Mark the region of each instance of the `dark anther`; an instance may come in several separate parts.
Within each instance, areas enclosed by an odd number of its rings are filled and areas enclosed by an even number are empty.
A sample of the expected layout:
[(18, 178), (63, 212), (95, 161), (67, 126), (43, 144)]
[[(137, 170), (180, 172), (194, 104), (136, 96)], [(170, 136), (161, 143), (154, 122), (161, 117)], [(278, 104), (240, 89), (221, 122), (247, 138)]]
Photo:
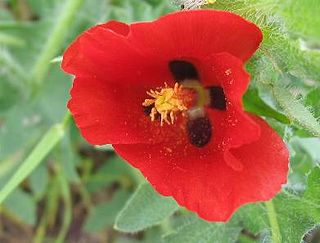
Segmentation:
[[(151, 112), (152, 108), (154, 108), (154, 105), (150, 105), (146, 107), (143, 107), (144, 110), (143, 110), (145, 114), (145, 115), (149, 116)], [(156, 115), (155, 113), (155, 118), (156, 120), (160, 119), (160, 115), (158, 112)]]
[(195, 146), (200, 148), (203, 147), (209, 143), (212, 136), (212, 128), (210, 120), (206, 117), (196, 117), (198, 118), (190, 119), (188, 120), (187, 127), (188, 135), (190, 143)]
[(180, 7), (182, 11), (185, 7), (184, 4), (181, 4)]
[(150, 105), (146, 107), (142, 107), (144, 108), (144, 112), (146, 115), (150, 115), (151, 111), (154, 106), (155, 105)]
[(226, 110), (226, 98), (222, 87), (216, 86), (209, 88), (210, 98), (210, 106), (213, 108), (220, 110)]
[(199, 80), (198, 72), (193, 64), (189, 62), (181, 60), (174, 60), (169, 63), (169, 67), (172, 74), (176, 80), (177, 81), (182, 81), (187, 79), (198, 80)]

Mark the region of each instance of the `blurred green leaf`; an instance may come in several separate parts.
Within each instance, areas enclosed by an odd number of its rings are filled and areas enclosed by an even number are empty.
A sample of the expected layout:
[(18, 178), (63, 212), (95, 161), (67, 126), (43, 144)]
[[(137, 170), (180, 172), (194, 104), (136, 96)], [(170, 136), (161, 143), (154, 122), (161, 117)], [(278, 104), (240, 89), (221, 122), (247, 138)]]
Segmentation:
[(127, 187), (131, 185), (134, 180), (132, 173), (132, 170), (127, 163), (124, 162), (121, 158), (117, 156), (113, 156), (109, 161), (99, 168), (97, 172), (93, 174), (88, 178), (87, 185), (86, 185), (89, 191), (92, 192), (98, 191), (100, 189), (108, 186), (112, 183), (117, 182)]
[(78, 183), (80, 182), (80, 178), (79, 174), (77, 170), (78, 159), (79, 159), (73, 146), (69, 133), (66, 133), (61, 142), (59, 147), (60, 151), (61, 166), (61, 170), (63, 170), (65, 176), (69, 182)]
[(305, 37), (314, 39), (320, 42), (320, 34), (319, 30), (320, 22), (320, 18), (318, 17), (320, 10), (320, 6), (318, 0), (293, 0), (289, 1), (284, 1), (284, 2), (279, 9), (280, 14), (285, 18), (286, 23), (290, 30), (292, 30), (295, 34), (299, 34)]
[(46, 42), (43, 49), (37, 59), (30, 74), (30, 83), (34, 85), (38, 86), (42, 84), (43, 80), (49, 69), (50, 65), (50, 61), (54, 58), (62, 44), (65, 36), (73, 22), (77, 13), (81, 7), (85, 0), (68, 0), (65, 4), (63, 10), (57, 19), (52, 32)]
[(30, 175), (29, 179), (30, 183), (30, 187), (33, 193), (34, 197), (38, 200), (42, 198), (45, 193), (47, 189), (48, 184), (49, 176), (46, 165), (44, 164), (40, 164)]
[(47, 0), (43, 1), (35, 0), (28, 0), (27, 2), (32, 10), (40, 19), (44, 18), (48, 18), (52, 13), (52, 9), (55, 9), (56, 6), (60, 6), (61, 7), (66, 2), (63, 0)]
[[(18, 83), (22, 83), (26, 82), (26, 77), (24, 70), (21, 65), (12, 54), (12, 53), (5, 49), (1, 48), (0, 49), (0, 70), (1, 76), (5, 83), (6, 82), (11, 82), (12, 86), (14, 83), (16, 87), (21, 87), (24, 86)], [(22, 93), (20, 93), (21, 96), (25, 95)]]
[(29, 194), (25, 192), (20, 189), (17, 189), (13, 191), (13, 192), (7, 199), (4, 204), (5, 207), (19, 219), (23, 222), (30, 225), (34, 225), (36, 222), (36, 203), (32, 196)]
[(173, 199), (168, 197), (164, 197), (155, 192), (151, 185), (147, 183), (143, 183), (139, 187), (133, 195), (128, 201), (124, 207), (118, 215), (116, 219), (115, 225), (115, 229), (124, 232), (130, 232), (132, 233), (143, 230), (148, 228), (159, 224), (166, 218), (174, 213), (178, 209), (178, 205)]
[(113, 225), (116, 217), (118, 213), (123, 207), (125, 203), (129, 197), (129, 194), (125, 191), (118, 191), (113, 197), (111, 201), (107, 202), (101, 203), (92, 208), (91, 209), (90, 213), (84, 224), (84, 229), (88, 232), (97, 232), (102, 230)]
[(42, 117), (39, 112), (34, 110), (27, 104), (18, 106), (16, 106), (7, 112), (3, 118), (3, 123), (0, 130), (0, 158), (3, 159), (7, 158), (11, 154), (18, 153), (28, 149), (30, 145), (30, 143), (34, 143), (36, 138), (37, 140), (41, 134), (43, 130), (43, 122)]
[(3, 113), (14, 106), (17, 102), (19, 99), (18, 95), (20, 94), (19, 90), (13, 85), (5, 79), (4, 78), (1, 80), (0, 87), (0, 114)]
[(20, 47), (25, 45), (25, 42), (19, 38), (9, 35), (1, 33), (0, 34), (0, 45), (5, 45), (18, 46)]
[(64, 124), (58, 124), (52, 127), (43, 137), (30, 154), (22, 163), (11, 178), (9, 180), (3, 187), (0, 192), (0, 203), (2, 203), (13, 190), (36, 168), (60, 140), (63, 136), (66, 123)]

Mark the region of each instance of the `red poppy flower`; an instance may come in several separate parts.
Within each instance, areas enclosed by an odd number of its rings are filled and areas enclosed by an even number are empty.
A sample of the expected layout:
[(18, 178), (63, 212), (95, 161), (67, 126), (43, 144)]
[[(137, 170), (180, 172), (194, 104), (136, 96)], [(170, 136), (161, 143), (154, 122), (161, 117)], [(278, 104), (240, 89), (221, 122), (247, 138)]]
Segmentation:
[(282, 184), (286, 182), (288, 167), (288, 152), (281, 138), (261, 119), (243, 111), (242, 97), (248, 86), (249, 76), (242, 65), (257, 49), (262, 39), (261, 31), (255, 25), (232, 13), (209, 10), (180, 11), (151, 22), (128, 24), (112, 21), (96, 26), (83, 33), (65, 52), (62, 67), (66, 72), (75, 75), (71, 96), (68, 106), (82, 134), (89, 143), (98, 145), (112, 144), (117, 153), (132, 165), (140, 170), (160, 194), (174, 197), (178, 203), (199, 214), (202, 218), (212, 221), (225, 221), (231, 216), (235, 209), (245, 203), (271, 199), (280, 189)]

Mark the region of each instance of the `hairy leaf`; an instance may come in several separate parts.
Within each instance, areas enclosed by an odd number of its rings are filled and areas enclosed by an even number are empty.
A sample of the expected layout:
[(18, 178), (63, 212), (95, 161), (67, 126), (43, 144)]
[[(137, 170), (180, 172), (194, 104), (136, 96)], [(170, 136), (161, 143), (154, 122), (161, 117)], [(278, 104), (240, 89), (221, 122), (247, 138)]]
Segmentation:
[(144, 183), (139, 186), (139, 187), (132, 197), (128, 201), (125, 206), (118, 215), (116, 219), (115, 225), (115, 229), (124, 232), (135, 232), (143, 230), (148, 228), (152, 226), (160, 224), (163, 220), (174, 213), (178, 209), (178, 205), (173, 199), (168, 197), (164, 197), (160, 195), (152, 188), (150, 184)]

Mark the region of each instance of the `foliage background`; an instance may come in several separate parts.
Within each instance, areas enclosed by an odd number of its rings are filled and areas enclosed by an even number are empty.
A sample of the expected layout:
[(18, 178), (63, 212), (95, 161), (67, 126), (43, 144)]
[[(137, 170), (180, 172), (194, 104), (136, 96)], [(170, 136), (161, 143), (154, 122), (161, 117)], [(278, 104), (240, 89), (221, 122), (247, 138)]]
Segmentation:
[(221, 243), (238, 242), (242, 243), (263, 242), (319, 242), (320, 228), (320, 125), (319, 121), (320, 111), (320, 4), (318, 0), (219, 0), (214, 4), (206, 7), (233, 11), (258, 24), (264, 31), (264, 41), (260, 49), (247, 65), (252, 77), (250, 88), (244, 98), (246, 110), (262, 116), (282, 135), (291, 152), (291, 163), (289, 181), (280, 194), (268, 203), (249, 204), (237, 211), (228, 223), (209, 223), (201, 220), (195, 215), (178, 206), (173, 199), (161, 197), (153, 190), (139, 173), (116, 156), (110, 146), (92, 147), (82, 139), (66, 109), (72, 78), (60, 70), (60, 56), (71, 41), (80, 33), (91, 26), (112, 19), (128, 22), (150, 20), (177, 9), (174, 4), (164, 0), (0, 0), (0, 220), (0, 242), (158, 242), (181, 243), (216, 242)]

